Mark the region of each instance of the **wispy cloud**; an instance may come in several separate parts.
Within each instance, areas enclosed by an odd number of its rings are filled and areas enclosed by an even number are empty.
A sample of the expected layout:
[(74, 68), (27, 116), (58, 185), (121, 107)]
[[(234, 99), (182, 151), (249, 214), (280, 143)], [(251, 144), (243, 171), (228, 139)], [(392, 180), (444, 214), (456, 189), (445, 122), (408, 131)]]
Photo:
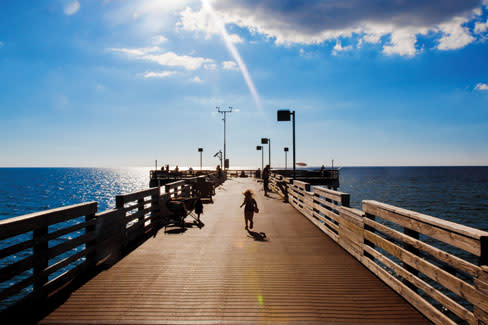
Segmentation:
[(474, 89), (480, 91), (488, 91), (488, 84), (482, 83), (478, 83), (475, 87)]
[(199, 76), (195, 76), (195, 77), (191, 79), (191, 82), (196, 83), (203, 83), (203, 79), (202, 81)]
[(204, 64), (204, 69), (209, 70), (216, 70), (217, 68), (217, 64), (213, 63), (206, 63), (208, 64)]
[(74, 1), (65, 5), (63, 9), (65, 15), (70, 16), (74, 14), (79, 11), (80, 7), (80, 3), (78, 1)]
[(1, 40), (0, 43), (0, 48), (4, 46), (4, 44)]
[(130, 58), (140, 60), (150, 61), (163, 66), (176, 67), (180, 67), (189, 70), (197, 70), (205, 64), (212, 64), (214, 60), (207, 58), (190, 56), (186, 55), (179, 55), (171, 51), (165, 52), (163, 53), (159, 47), (153, 47), (151, 48), (115, 48), (109, 49), (113, 52), (125, 53)]
[(162, 71), (158, 72), (150, 71), (146, 71), (144, 75), (145, 80), (146, 79), (153, 78), (166, 78), (173, 75), (177, 73), (176, 71)]
[(163, 43), (167, 41), (167, 38), (165, 36), (161, 35), (157, 35), (152, 38), (152, 43), (156, 45), (162, 44)]
[(237, 71), (240, 69), (234, 61), (225, 61), (223, 62), (222, 63), (222, 68), (225, 70), (232, 70)]

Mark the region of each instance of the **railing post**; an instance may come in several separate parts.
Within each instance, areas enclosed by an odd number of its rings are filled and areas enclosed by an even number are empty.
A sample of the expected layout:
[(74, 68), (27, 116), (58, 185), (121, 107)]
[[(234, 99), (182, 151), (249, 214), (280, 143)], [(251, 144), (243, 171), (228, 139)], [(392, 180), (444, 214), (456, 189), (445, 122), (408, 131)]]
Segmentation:
[(137, 204), (139, 205), (138, 210), (141, 214), (138, 218), (138, 223), (142, 223), (141, 227), (144, 227), (145, 219), (145, 215), (143, 212), (144, 208), (145, 210), (144, 203), (144, 197), (141, 198), (137, 200)]
[(125, 223), (126, 216), (126, 212), (124, 208), (124, 197), (120, 195), (116, 195), (116, 209), (120, 210), (121, 212), (119, 216), (120, 220), (118, 220), (121, 234), (121, 239), (120, 246), (122, 250), (126, 249), (128, 245), (128, 241), (126, 229), (126, 221)]
[(159, 199), (160, 197), (160, 188), (158, 187), (157, 191), (154, 191), (151, 197), (151, 223), (154, 228), (159, 227), (161, 218), (160, 211)]
[(33, 253), (35, 257), (36, 262), (33, 269), (35, 280), (33, 284), (33, 288), (36, 293), (38, 298), (42, 300), (47, 297), (47, 293), (44, 289), (45, 284), (48, 282), (48, 276), (44, 274), (44, 270), (48, 267), (48, 249), (49, 247), (47, 238), (48, 232), (48, 227), (42, 219), (42, 226), (34, 230), (33, 235), (34, 245), (33, 249)]
[[(365, 238), (365, 235), (363, 238), (363, 245), (365, 245), (369, 246), (373, 248), (376, 246)], [(364, 224), (364, 231), (369, 231), (374, 233), (375, 231), (375, 229), (369, 226), (365, 223)], [(365, 213), (363, 218), (367, 218), (374, 221), (375, 220), (375, 216), (367, 213)], [(364, 256), (374, 261), (375, 259), (372, 255), (367, 252), (364, 252)]]
[[(91, 241), (86, 243), (86, 247), (85, 247), (87, 250), (93, 248), (93, 251), (86, 255), (86, 262), (89, 270), (95, 267), (97, 262), (97, 256), (96, 247), (97, 239), (95, 235), (95, 238)], [(96, 232), (96, 223), (92, 224), (94, 225), (90, 225), (85, 228), (85, 233)], [(96, 208), (94, 213), (85, 216), (85, 221), (88, 222), (96, 218), (96, 214), (97, 208)]]
[[(474, 285), (477, 290), (482, 294), (488, 297), (488, 237), (483, 235), (480, 239), (481, 248), (480, 261), (479, 259), (481, 269), (478, 275), (474, 280)], [(474, 314), (479, 324), (488, 324), (488, 303), (485, 303), (484, 306), (478, 306), (474, 305)], [(485, 300), (488, 301), (488, 299)]]
[[(417, 240), (419, 239), (419, 233), (416, 231), (412, 230), (408, 228), (404, 228), (404, 234)], [(403, 243), (403, 247), (408, 251), (417, 256), (419, 255), (419, 249), (413, 247), (413, 246), (406, 243)], [(404, 262), (403, 261), (403, 266), (405, 270), (416, 276), (418, 276), (418, 270)], [(404, 279), (403, 280), (402, 282), (415, 292), (417, 291), (417, 287), (408, 281)]]

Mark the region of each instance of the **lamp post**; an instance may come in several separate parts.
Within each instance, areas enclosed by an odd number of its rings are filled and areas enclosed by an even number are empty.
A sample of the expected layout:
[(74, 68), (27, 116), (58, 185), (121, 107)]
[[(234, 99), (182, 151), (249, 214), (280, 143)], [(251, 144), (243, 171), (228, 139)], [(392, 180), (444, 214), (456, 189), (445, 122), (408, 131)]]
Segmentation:
[(289, 150), (289, 149), (288, 147), (284, 147), (285, 157), (285, 170), (287, 170), (287, 154)]
[(202, 156), (203, 148), (198, 148), (198, 152), (200, 153), (200, 170), (202, 170)]
[(269, 138), (261, 138), (261, 144), (268, 144), (269, 160), (269, 164), (268, 164), (271, 170), (271, 148), (270, 150), (271, 143), (271, 139)]
[(286, 109), (284, 110), (278, 110), (277, 113), (277, 120), (280, 121), (290, 121), (291, 116), (293, 116), (292, 123), (293, 144), (293, 178), (296, 179), (296, 156), (295, 135), (295, 111), (291, 111), (291, 110)]
[(224, 130), (224, 150), (223, 154), (224, 164), (224, 168), (228, 168), (228, 161), (226, 157), (226, 114), (228, 113), (232, 113), (232, 107), (228, 107), (230, 108), (227, 110), (221, 110), (220, 107), (216, 107), (219, 113), (223, 114)]
[(261, 171), (263, 170), (264, 166), (264, 151), (262, 146), (256, 146), (256, 150), (261, 151), (262, 153), (262, 166)]

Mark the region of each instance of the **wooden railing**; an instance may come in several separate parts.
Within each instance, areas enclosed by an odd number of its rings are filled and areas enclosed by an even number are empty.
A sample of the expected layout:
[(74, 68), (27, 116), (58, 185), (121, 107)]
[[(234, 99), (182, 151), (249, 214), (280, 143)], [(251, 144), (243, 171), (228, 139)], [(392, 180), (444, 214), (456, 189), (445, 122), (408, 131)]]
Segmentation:
[[(3, 263), (0, 272), (0, 283), (10, 281), (10, 285), (0, 291), (0, 300), (3, 301), (15, 296), (23, 291), (40, 298), (47, 297), (80, 272), (96, 263), (96, 220), (97, 202), (90, 202), (31, 214), (0, 221), (0, 239), (3, 247), (0, 251), (0, 257), (10, 263)], [(57, 273), (69, 266), (73, 266), (64, 273), (57, 275)]]
[(126, 250), (128, 246), (145, 238), (161, 227), (171, 213), (166, 206), (167, 201), (176, 197), (192, 196), (194, 190), (202, 190), (198, 187), (203, 184), (205, 189), (220, 184), (225, 177), (218, 179), (215, 183), (209, 182), (203, 176), (170, 183), (165, 186), (165, 193), (161, 193), (161, 188), (157, 187), (133, 193), (116, 196), (116, 208), (97, 213), (97, 202), (92, 202), (59, 208), (0, 221), (0, 311), (22, 302), (42, 302), (77, 278), (100, 265), (116, 261)]
[(292, 180), (280, 175), (272, 174), (270, 181), (271, 187), (283, 196), (287, 194), (290, 204), (299, 211), (333, 240), (341, 246), (434, 323), (441, 324), (470, 323), (468, 324), (488, 323), (488, 232), (465, 226), (375, 201), (362, 201), (362, 211), (349, 207), (350, 195), (318, 186), (311, 188), (309, 184)]

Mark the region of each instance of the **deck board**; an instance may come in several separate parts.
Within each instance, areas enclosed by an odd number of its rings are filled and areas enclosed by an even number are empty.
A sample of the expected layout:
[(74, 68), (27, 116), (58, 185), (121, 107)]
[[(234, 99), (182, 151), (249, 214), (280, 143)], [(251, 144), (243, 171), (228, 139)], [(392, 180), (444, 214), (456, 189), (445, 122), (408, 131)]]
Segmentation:
[[(278, 197), (266, 198), (252, 179), (231, 179), (218, 189), (213, 204), (204, 206), (203, 221), (206, 225), (202, 229), (192, 228), (181, 234), (166, 234), (162, 230), (109, 269), (100, 273), (76, 291), (60, 306), (43, 320), (42, 324), (175, 324), (197, 323), (201, 324), (270, 323), (398, 323), (429, 323), (424, 317), (288, 204), (284, 204)], [(243, 210), (238, 208), (243, 198), (242, 192), (249, 187), (254, 189), (260, 212), (255, 218), (255, 231), (266, 233), (268, 241), (255, 241), (244, 229)]]

